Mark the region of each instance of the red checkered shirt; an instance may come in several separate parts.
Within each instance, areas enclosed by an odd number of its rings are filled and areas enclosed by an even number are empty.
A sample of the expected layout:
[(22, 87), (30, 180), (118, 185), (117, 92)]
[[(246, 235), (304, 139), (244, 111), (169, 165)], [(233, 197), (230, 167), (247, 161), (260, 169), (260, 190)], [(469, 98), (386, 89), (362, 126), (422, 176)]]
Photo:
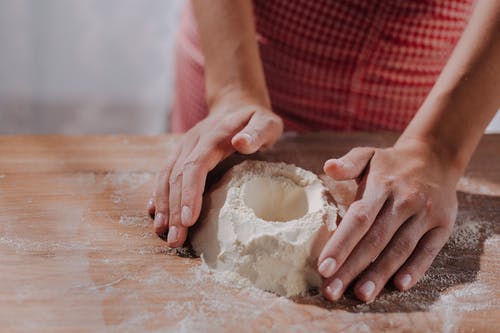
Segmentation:
[[(260, 52), (273, 110), (283, 118), (287, 130), (303, 131), (312, 130), (404, 130), (426, 97), (443, 68), (462, 33), (472, 12), (473, 0), (275, 0), (253, 0)], [(208, 114), (204, 94), (204, 81), (203, 58), (191, 8), (187, 6), (180, 28), (176, 56), (176, 77), (175, 102), (171, 117), (171, 129), (176, 132), (186, 131)]]

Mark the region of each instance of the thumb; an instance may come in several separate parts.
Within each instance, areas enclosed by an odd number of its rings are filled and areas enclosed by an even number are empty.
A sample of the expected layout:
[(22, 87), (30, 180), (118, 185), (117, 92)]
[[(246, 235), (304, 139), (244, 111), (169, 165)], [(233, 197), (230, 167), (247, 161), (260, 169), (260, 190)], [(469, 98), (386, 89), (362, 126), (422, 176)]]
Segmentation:
[(264, 146), (270, 146), (275, 143), (283, 132), (283, 123), (280, 117), (271, 112), (268, 111), (264, 112), (255, 112), (248, 123), (243, 129), (233, 136), (231, 142), (235, 150), (243, 154), (252, 154)]
[(324, 165), (324, 170), (326, 174), (336, 180), (346, 180), (358, 178), (362, 173), (364, 171), (375, 152), (375, 149), (370, 147), (359, 147), (351, 150), (346, 154), (340, 158), (327, 160)]

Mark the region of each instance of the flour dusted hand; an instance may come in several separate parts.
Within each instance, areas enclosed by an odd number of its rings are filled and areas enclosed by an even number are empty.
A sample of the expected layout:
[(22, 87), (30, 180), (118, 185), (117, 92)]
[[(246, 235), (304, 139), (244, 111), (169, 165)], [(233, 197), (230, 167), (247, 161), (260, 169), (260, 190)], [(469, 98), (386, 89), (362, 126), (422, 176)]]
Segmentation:
[(336, 231), (324, 247), (318, 261), (319, 272), (324, 276), (324, 295), (332, 300), (338, 300), (353, 280), (358, 279), (354, 286), (354, 292), (360, 300), (371, 302), (394, 275), (394, 285), (401, 290), (406, 290), (414, 286), (427, 270), (438, 253), (450, 236), (457, 212), (456, 184), (460, 175), (444, 155), (434, 151), (427, 143), (415, 140), (402, 140), (393, 147), (384, 149), (368, 148), (356, 148), (341, 158), (327, 161), (324, 168), (327, 175), (337, 180), (357, 179), (359, 184), (356, 200), (352, 203)]
[(165, 168), (160, 172), (154, 197), (149, 201), (148, 208), (150, 215), (154, 216), (154, 227), (157, 234), (162, 235), (167, 234), (167, 244), (172, 247), (179, 247), (184, 243), (187, 235), (187, 228), (195, 223), (200, 213), (204, 188), (207, 174), (222, 160), (235, 151), (245, 154), (253, 153), (262, 147), (272, 145), (279, 137), (283, 130), (282, 120), (270, 110), (268, 106), (253, 99), (242, 93), (233, 93), (226, 96), (212, 106), (210, 115), (184, 134), (174, 150), (168, 155)]

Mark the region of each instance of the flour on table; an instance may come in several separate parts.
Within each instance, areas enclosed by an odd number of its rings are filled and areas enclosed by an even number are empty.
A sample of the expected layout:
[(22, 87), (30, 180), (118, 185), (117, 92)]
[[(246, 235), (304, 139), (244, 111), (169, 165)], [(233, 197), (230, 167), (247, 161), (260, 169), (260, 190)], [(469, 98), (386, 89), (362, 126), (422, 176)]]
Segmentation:
[(143, 216), (121, 216), (119, 222), (120, 225), (126, 226), (141, 227), (145, 228), (150, 226), (151, 224), (150, 220), (147, 217)]
[(316, 175), (293, 165), (255, 161), (246, 161), (232, 168), (206, 197), (206, 210), (200, 225), (195, 232), (192, 238), (193, 247), (208, 268), (215, 271), (216, 280), (223, 280), (239, 286), (253, 286), (285, 296), (304, 295), (310, 287), (320, 287), (321, 278), (317, 271), (317, 259), (323, 246), (336, 227), (337, 209), (328, 199), (327, 190)]

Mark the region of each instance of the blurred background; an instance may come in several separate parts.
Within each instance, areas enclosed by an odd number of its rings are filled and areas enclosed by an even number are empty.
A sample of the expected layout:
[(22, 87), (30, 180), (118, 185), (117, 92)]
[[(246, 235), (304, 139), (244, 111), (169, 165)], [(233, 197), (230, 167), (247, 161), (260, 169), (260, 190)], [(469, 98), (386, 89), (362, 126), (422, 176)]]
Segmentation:
[[(182, 10), (186, 0), (0, 0), (0, 134), (43, 133), (80, 134), (109, 133), (156, 134), (166, 131), (168, 115), (172, 102), (175, 34)], [(488, 132), (500, 132), (500, 112), (488, 128)]]
[(57, 133), (74, 134), (97, 133), (133, 133), (154, 134), (164, 132), (167, 126), (167, 115), (172, 99), (175, 33), (185, 0), (0, 0), (0, 134), (33, 133)]

